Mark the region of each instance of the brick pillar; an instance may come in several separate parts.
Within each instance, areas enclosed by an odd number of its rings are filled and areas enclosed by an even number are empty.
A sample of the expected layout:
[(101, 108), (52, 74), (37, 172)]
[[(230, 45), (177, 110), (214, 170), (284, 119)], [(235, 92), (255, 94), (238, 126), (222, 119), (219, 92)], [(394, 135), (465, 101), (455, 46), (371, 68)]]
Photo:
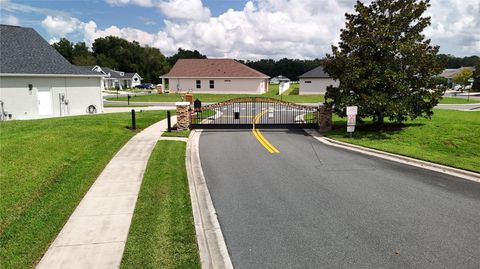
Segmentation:
[(324, 105), (323, 105), (319, 107), (319, 115), (318, 128), (320, 132), (324, 132), (332, 130), (332, 108), (328, 106)]
[(188, 102), (177, 102), (176, 105), (177, 126), (177, 130), (180, 131), (186, 130), (190, 129), (190, 103)]

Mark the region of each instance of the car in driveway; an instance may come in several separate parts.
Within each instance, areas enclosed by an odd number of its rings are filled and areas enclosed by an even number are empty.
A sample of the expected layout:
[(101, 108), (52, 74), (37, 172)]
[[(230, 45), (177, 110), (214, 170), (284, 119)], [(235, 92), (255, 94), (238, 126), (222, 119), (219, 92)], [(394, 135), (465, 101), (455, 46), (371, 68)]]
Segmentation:
[(143, 89), (155, 89), (155, 85), (151, 83), (142, 83), (140, 84), (135, 86), (134, 88)]

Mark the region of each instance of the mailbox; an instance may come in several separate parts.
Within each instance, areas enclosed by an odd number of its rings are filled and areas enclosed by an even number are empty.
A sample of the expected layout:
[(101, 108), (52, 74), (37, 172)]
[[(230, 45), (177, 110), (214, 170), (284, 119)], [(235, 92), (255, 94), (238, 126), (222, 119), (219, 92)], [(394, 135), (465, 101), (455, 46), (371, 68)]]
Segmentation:
[(234, 119), (240, 119), (240, 112), (234, 112)]
[(198, 99), (197, 99), (193, 102), (194, 108), (195, 111), (200, 111), (202, 106), (202, 102)]

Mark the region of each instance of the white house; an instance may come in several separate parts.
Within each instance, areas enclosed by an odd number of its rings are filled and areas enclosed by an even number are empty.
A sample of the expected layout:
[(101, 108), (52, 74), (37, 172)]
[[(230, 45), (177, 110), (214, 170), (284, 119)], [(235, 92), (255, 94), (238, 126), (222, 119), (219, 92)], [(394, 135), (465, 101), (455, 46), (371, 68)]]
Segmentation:
[(168, 80), (168, 91), (173, 92), (213, 93), (238, 93), (261, 94), (268, 91), (268, 76), (232, 59), (179, 59), (172, 68), (168, 74), (161, 76), (163, 85), (166, 85), (164, 80)]
[(299, 93), (300, 95), (319, 94), (325, 94), (327, 87), (331, 85), (338, 86), (338, 82), (330, 77), (324, 70), (322, 66), (316, 68), (305, 73), (299, 77), (299, 84), (300, 82)]
[(0, 25), (0, 119), (33, 119), (38, 118), (103, 112), (103, 102), (101, 92), (103, 75), (79, 66), (72, 65), (63, 57), (45, 40), (34, 29), (15, 26)]
[(138, 73), (128, 73), (111, 69), (107, 67), (101, 67), (96, 65), (94, 66), (88, 66), (91, 70), (100, 73), (104, 75), (104, 81), (103, 88), (108, 89), (118, 87), (121, 89), (125, 89), (132, 88), (140, 84), (143, 79)]
[(270, 79), (270, 84), (280, 84), (281, 82), (288, 83), (291, 81), (289, 78), (282, 75), (280, 75)]

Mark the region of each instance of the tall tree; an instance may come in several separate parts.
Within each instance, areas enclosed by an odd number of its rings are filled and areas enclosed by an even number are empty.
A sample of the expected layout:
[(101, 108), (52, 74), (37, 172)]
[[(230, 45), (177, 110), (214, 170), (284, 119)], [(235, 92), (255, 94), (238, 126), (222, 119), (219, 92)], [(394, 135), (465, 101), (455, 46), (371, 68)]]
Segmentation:
[(419, 116), (429, 117), (433, 115), (432, 108), (437, 104), (443, 93), (443, 89), (435, 88), (436, 76), (442, 71), (444, 64), (436, 57), (439, 47), (430, 45), (430, 40), (426, 40), (422, 32), (430, 23), (430, 18), (422, 16), (429, 6), (429, 0), (375, 0), (368, 6), (357, 0), (354, 14), (346, 14), (346, 28), (341, 30), (341, 40), (338, 47), (332, 45), (332, 54), (328, 54), (323, 63), (326, 71), (335, 79), (339, 81), (339, 87), (329, 87), (325, 96), (327, 104), (334, 105), (334, 111), (341, 116), (345, 116), (347, 105), (359, 105), (358, 114), (359, 118), (372, 117), (376, 124), (382, 125), (386, 117), (399, 123), (409, 118), (414, 119)]
[(179, 58), (180, 59), (205, 59), (208, 57), (207, 56), (200, 53), (199, 51), (195, 50), (190, 50), (186, 49), (178, 48), (178, 52), (175, 54), (167, 58), (168, 61), (171, 66), (173, 66)]
[(472, 70), (468, 69), (464, 68), (466, 69), (463, 69), (453, 76), (453, 81), (454, 83), (462, 86), (462, 88), (466, 88), (464, 87), (468, 85), (471, 83), (467, 81), (471, 78), (472, 78), (473, 74)]
[(57, 42), (53, 43), (52, 46), (65, 58), (70, 62), (72, 62), (73, 56), (73, 46), (74, 44), (67, 39), (66, 38), (62, 38)]
[(472, 90), (479, 91), (480, 91), (480, 60), (476, 62), (475, 69), (473, 73), (473, 77), (474, 81), (472, 86)]
[(78, 42), (73, 46), (72, 55), (72, 63), (76, 65), (94, 65), (96, 64), (96, 60), (92, 53), (89, 49), (85, 42)]

